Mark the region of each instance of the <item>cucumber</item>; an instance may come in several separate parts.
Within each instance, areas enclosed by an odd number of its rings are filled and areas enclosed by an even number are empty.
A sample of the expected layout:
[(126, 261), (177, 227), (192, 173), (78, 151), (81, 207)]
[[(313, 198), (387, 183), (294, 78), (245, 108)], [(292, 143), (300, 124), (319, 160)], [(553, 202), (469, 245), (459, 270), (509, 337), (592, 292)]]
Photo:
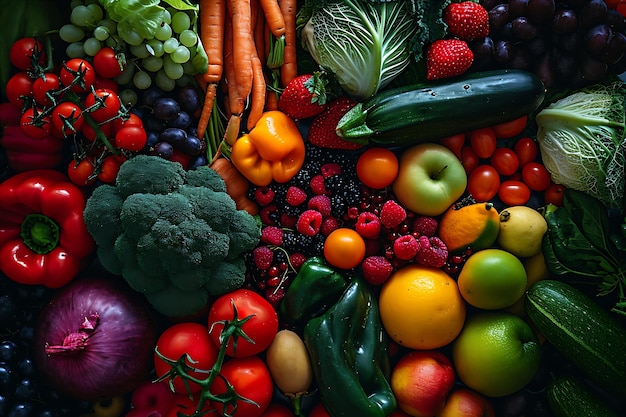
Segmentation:
[(591, 298), (567, 283), (555, 280), (541, 280), (530, 287), (526, 294), (525, 307), (529, 318), (541, 334), (571, 363), (580, 369), (589, 379), (613, 394), (626, 395), (626, 356), (623, 351), (626, 346), (626, 329), (612, 316)]
[(508, 69), (478, 72), (441, 81), (405, 86), (387, 90), (377, 94), (364, 103), (359, 103), (341, 118), (337, 126), (337, 134), (344, 139), (364, 145), (371, 144), (379, 146), (407, 146), (443, 138), (448, 136), (502, 123), (530, 114), (540, 106), (545, 96), (545, 88), (541, 80), (533, 74), (522, 70)]
[(591, 388), (588, 383), (578, 377), (571, 375), (555, 376), (548, 386), (547, 393), (548, 405), (556, 417), (618, 417), (617, 412), (609, 407), (604, 400), (595, 392)]

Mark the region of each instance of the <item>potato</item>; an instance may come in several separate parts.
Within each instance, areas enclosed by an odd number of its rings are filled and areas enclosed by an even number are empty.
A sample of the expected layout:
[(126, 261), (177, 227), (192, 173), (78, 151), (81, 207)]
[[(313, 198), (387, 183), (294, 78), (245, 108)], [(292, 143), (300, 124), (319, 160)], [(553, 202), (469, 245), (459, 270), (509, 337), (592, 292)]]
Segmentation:
[(278, 332), (273, 341), (266, 351), (266, 362), (276, 386), (287, 396), (295, 397), (307, 392), (308, 389), (312, 382), (313, 373), (311, 364), (307, 349), (299, 335), (292, 331), (287, 329), (283, 329)]

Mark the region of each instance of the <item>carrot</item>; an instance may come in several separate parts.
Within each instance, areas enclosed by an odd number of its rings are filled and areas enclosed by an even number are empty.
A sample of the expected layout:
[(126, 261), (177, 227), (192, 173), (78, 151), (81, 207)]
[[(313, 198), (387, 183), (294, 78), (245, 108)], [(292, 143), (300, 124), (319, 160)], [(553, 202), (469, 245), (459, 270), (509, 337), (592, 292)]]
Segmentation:
[(245, 210), (252, 215), (256, 215), (258, 213), (259, 209), (256, 203), (247, 196), (250, 185), (248, 181), (234, 166), (226, 157), (219, 157), (212, 162), (210, 166), (212, 168), (224, 179), (228, 193), (235, 202), (237, 209)]
[(285, 25), (283, 63), (280, 69), (281, 83), (284, 88), (291, 80), (297, 76), (296, 43), (296, 28), (297, 0), (279, 0), (279, 5), (285, 21)]
[(278, 108), (278, 94), (274, 91), (270, 89), (267, 89), (266, 95), (265, 106), (266, 111), (275, 110), (279, 109)]
[(286, 23), (283, 15), (281, 11), (278, 0), (259, 0), (260, 5), (263, 10), (265, 16), (265, 20), (269, 29), (276, 37), (280, 37), (285, 35), (286, 27)]
[(230, 91), (236, 93), (230, 98), (232, 114), (241, 117), (245, 108), (245, 103), (252, 89), (253, 75), (251, 60), (252, 55), (253, 43), (251, 22), (252, 18), (251, 13), (251, 0), (228, 0), (228, 6), (232, 22), (232, 31), (234, 78), (228, 80), (229, 83), (234, 82), (236, 88)]
[(263, 10), (259, 7), (253, 31), (253, 35), (256, 52), (257, 56), (265, 63), (266, 56), (266, 52), (267, 36), (266, 31), (267, 23), (264, 17)]
[(265, 106), (267, 86), (263, 70), (263, 65), (255, 51), (251, 60), (254, 77), (253, 89), (251, 95), (250, 108), (247, 121), (247, 129), (251, 130), (255, 125), (263, 113)]

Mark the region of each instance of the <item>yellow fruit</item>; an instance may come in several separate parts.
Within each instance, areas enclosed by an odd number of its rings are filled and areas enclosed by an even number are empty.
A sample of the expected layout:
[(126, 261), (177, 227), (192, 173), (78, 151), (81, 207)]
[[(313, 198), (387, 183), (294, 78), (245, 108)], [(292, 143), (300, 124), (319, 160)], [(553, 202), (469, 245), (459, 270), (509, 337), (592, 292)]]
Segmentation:
[(490, 310), (501, 309), (511, 306), (523, 296), (526, 288), (527, 281), (526, 272), (522, 263), (515, 255), (500, 249), (484, 249), (470, 255), (464, 265), (458, 277), (458, 286), (462, 296), (468, 303), (477, 308)]
[[(526, 291), (535, 283), (543, 279), (547, 279), (550, 275), (546, 265), (543, 253), (541, 251), (538, 253), (523, 260), (523, 264), (526, 271), (527, 280)], [(524, 302), (525, 298), (523, 295), (516, 303), (506, 309), (506, 310), (515, 314), (521, 317), (526, 317)]]
[(490, 247), (496, 240), (499, 233), (500, 225), (500, 218), (497, 209), (490, 202), (484, 203), (471, 204), (461, 207), (452, 206), (443, 214), (439, 224), (438, 235), (446, 245), (448, 249), (451, 253), (463, 251), (469, 248), (475, 251)]
[(382, 287), (379, 298), (379, 303), (381, 319), (386, 331), (395, 342), (403, 346), (413, 349), (435, 349), (446, 345), (454, 340), (463, 327), (466, 311), (466, 305), (460, 294), (456, 281), (442, 270), (416, 264), (412, 264), (395, 271)]
[(500, 213), (500, 227), (497, 242), (501, 248), (519, 257), (529, 257), (534, 255), (541, 251), (543, 237), (547, 230), (547, 223), (544, 217), (536, 210), (527, 206), (513, 206), (503, 209)]

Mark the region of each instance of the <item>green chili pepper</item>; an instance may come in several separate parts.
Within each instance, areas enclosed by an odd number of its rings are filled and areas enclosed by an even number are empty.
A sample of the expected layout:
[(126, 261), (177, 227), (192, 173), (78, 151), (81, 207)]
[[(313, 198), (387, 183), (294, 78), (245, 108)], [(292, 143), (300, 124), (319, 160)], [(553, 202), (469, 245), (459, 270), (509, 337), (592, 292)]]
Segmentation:
[(331, 417), (385, 417), (392, 413), (398, 405), (389, 383), (391, 365), (386, 337), (380, 318), (377, 300), (370, 286), (360, 277), (355, 277), (337, 302), (321, 316), (310, 319), (304, 328), (304, 340), (312, 360), (314, 375), (325, 407)]
[(349, 282), (344, 275), (325, 263), (321, 257), (310, 257), (304, 263), (288, 288), (279, 308), (281, 315), (288, 323), (298, 326), (304, 325), (308, 319), (318, 316), (339, 299)]

